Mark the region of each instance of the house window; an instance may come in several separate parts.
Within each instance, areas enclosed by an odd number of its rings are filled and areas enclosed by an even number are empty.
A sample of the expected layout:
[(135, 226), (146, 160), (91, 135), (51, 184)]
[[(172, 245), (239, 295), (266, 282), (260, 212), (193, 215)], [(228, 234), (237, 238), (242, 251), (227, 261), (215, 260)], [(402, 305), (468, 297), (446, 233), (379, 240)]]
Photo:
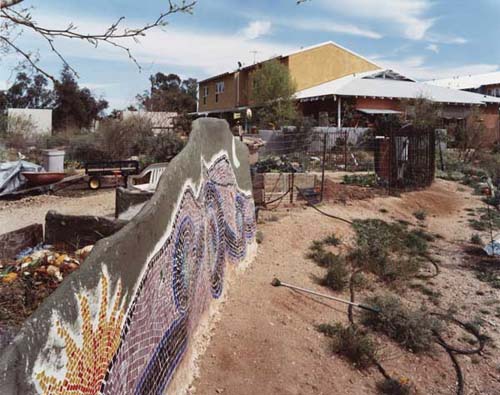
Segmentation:
[(209, 90), (208, 86), (205, 86), (203, 89), (203, 104), (206, 105), (207, 103), (207, 99), (209, 94)]
[(216, 93), (215, 98), (215, 102), (218, 103), (219, 99), (219, 95), (224, 92), (224, 83), (222, 80), (221, 82), (217, 82), (215, 85), (215, 91)]

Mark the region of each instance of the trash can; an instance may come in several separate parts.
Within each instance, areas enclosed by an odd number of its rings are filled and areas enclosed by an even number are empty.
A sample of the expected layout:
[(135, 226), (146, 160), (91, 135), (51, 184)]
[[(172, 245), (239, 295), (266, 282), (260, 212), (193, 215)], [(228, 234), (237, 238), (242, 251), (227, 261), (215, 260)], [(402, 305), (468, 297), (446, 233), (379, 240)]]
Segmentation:
[(64, 172), (64, 161), (65, 151), (61, 150), (43, 150), (43, 165), (44, 169), (48, 172)]

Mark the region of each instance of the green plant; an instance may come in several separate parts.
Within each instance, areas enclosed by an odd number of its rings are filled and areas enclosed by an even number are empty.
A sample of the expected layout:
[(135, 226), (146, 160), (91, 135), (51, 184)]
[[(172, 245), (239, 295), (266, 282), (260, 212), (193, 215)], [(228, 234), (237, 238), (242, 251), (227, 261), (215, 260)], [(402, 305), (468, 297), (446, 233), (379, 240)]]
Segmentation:
[(355, 185), (365, 187), (374, 187), (378, 185), (378, 179), (376, 174), (372, 174), (360, 175), (355, 174), (353, 175), (345, 175), (343, 178), (343, 183), (347, 185)]
[(483, 243), (481, 236), (478, 234), (476, 233), (472, 235), (470, 239), (471, 243), (477, 245), (482, 245)]
[(270, 60), (262, 64), (253, 74), (253, 88), (251, 96), (252, 101), (258, 106), (256, 117), (262, 126), (266, 127), (270, 126), (274, 128), (289, 124), (297, 119), (298, 115), (296, 105), (293, 99), (293, 96), (296, 90), (296, 85), (287, 67), (278, 60)]
[(376, 313), (369, 311), (362, 311), (362, 323), (374, 330), (384, 333), (404, 347), (415, 352), (419, 352), (429, 350), (432, 343), (433, 333), (441, 331), (441, 322), (424, 310), (413, 310), (404, 306), (398, 298), (392, 295), (385, 294), (369, 298), (364, 302), (368, 305), (378, 308), (380, 312)]
[(339, 323), (333, 324), (335, 325), (322, 324), (317, 327), (318, 331), (324, 334), (332, 339), (332, 348), (333, 352), (345, 357), (357, 367), (363, 369), (368, 367), (373, 364), (376, 353), (376, 349), (375, 345), (369, 336), (360, 328), (354, 325), (350, 326), (344, 326)]
[(415, 218), (421, 221), (423, 221), (425, 220), (427, 216), (427, 212), (424, 210), (421, 209), (416, 211), (412, 214), (416, 217)]
[(339, 259), (339, 261), (328, 266), (327, 272), (321, 282), (322, 285), (327, 286), (333, 290), (337, 291), (341, 291), (345, 288), (349, 281), (348, 278), (349, 273), (344, 263)]
[(377, 219), (368, 219), (366, 220), (354, 220), (353, 226), (357, 236), (356, 245), (349, 255), (349, 260), (357, 267), (370, 271), (386, 281), (405, 280), (417, 274), (422, 262), (422, 258), (428, 251), (428, 241), (433, 239), (431, 235), (421, 230), (415, 230), (409, 231), (407, 225), (398, 222), (390, 223)]
[(323, 239), (323, 243), (329, 245), (333, 246), (337, 246), (341, 244), (341, 239), (339, 239), (333, 232), (332, 234), (328, 236)]

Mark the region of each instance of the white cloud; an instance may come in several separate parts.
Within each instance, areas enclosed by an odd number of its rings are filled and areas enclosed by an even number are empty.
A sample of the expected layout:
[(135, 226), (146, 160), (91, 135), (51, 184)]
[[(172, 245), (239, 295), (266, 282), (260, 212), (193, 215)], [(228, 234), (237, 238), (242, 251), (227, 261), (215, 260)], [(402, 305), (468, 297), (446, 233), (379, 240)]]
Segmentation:
[(469, 41), (468, 40), (462, 37), (458, 36), (446, 35), (433, 33), (429, 33), (427, 37), (426, 36), (426, 40), (432, 43), (449, 44), (454, 44), (461, 45), (465, 44)]
[(436, 44), (431, 44), (427, 45), (426, 49), (435, 53), (438, 54), (440, 50), (438, 45)]
[(498, 65), (477, 63), (467, 64), (459, 66), (427, 66), (425, 57), (421, 56), (416, 56), (399, 60), (389, 59), (381, 60), (377, 61), (383, 66), (399, 72), (405, 75), (422, 81), (447, 78), (455, 76), (479, 74), (487, 73), (496, 71), (499, 69)]
[(371, 20), (377, 20), (386, 23), (388, 22), (402, 32), (406, 38), (417, 40), (421, 40), (425, 38), (427, 32), (434, 24), (435, 20), (426, 16), (432, 5), (430, 0), (339, 0), (334, 1), (328, 0), (320, 0), (321, 5), (326, 9), (330, 10), (334, 13), (340, 13), (351, 16)]
[[(293, 51), (299, 48), (267, 39), (254, 40), (250, 39), (243, 39), (241, 32), (235, 32), (231, 34), (219, 32), (181, 29), (168, 26), (163, 29), (152, 30), (137, 43), (132, 40), (120, 41), (126, 46), (130, 47), (135, 58), (144, 66), (150, 64), (175, 66), (194, 70), (194, 76), (203, 77), (222, 72), (236, 69), (238, 60), (245, 64), (251, 64), (253, 60), (253, 51), (257, 51), (257, 61), (262, 60)], [(56, 44), (61, 53), (68, 57), (130, 62), (125, 52), (117, 48), (101, 43), (97, 49), (83, 41), (63, 40), (57, 40)], [(87, 32), (103, 32), (110, 24), (106, 22), (80, 18), (78, 22), (79, 30)], [(26, 38), (31, 41), (27, 44), (33, 47), (38, 45), (42, 48), (41, 52), (43, 60), (56, 57), (46, 47), (44, 42), (27, 34)], [(55, 27), (64, 26), (72, 19), (59, 15), (50, 15), (50, 21), (43, 22)], [(270, 23), (267, 28), (265, 23), (261, 23), (248, 31), (248, 37), (257, 37), (270, 29)], [(140, 21), (129, 21), (130, 26), (140, 26)], [(77, 62), (71, 64), (78, 70)]]
[(272, 25), (270, 21), (264, 20), (256, 20), (258, 21), (253, 21), (248, 24), (242, 31), (243, 37), (249, 40), (253, 40), (263, 36), (268, 35), (271, 31)]
[(374, 39), (381, 39), (383, 36), (379, 33), (375, 31), (368, 29), (363, 28), (352, 24), (347, 24), (337, 23), (327, 20), (294, 20), (293, 24), (294, 28), (302, 30), (315, 31), (330, 32), (335, 33), (339, 33), (364, 37)]

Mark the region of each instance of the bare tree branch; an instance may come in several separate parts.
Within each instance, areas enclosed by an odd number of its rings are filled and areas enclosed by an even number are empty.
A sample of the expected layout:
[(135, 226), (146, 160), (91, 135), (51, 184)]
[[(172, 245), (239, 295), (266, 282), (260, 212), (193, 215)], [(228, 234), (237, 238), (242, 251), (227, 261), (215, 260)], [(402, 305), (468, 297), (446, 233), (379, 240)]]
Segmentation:
[[(13, 8), (8, 8), (15, 4), (22, 2), (24, 0), (0, 0), (0, 21), (3, 20), (12, 26), (31, 31), (42, 37), (46, 41), (52, 52), (55, 53), (65, 66), (68, 66), (77, 75), (76, 71), (69, 65), (64, 56), (57, 48), (55, 44), (55, 39), (60, 38), (81, 40), (86, 41), (95, 47), (102, 43), (121, 49), (128, 55), (129, 59), (135, 63), (140, 71), (141, 67), (135, 57), (134, 57), (130, 48), (119, 41), (126, 39), (132, 39), (137, 42), (139, 38), (144, 37), (149, 30), (167, 25), (167, 17), (177, 13), (191, 13), (197, 1), (198, 0), (183, 0), (179, 2), (168, 0), (168, 7), (166, 11), (161, 13), (155, 20), (138, 28), (134, 28), (122, 27), (125, 17), (120, 17), (104, 31), (96, 34), (87, 33), (83, 33), (79, 31), (77, 26), (71, 23), (64, 29), (56, 29), (40, 25), (33, 18), (30, 12), (26, 9), (19, 11)], [(13, 50), (19, 54), (33, 67), (52, 80), (55, 79), (35, 65), (36, 61), (30, 53), (16, 45), (13, 40), (7, 34), (0, 35), (0, 40)]]
[(0, 0), (0, 9), (7, 8), (22, 2), (23, 0)]

